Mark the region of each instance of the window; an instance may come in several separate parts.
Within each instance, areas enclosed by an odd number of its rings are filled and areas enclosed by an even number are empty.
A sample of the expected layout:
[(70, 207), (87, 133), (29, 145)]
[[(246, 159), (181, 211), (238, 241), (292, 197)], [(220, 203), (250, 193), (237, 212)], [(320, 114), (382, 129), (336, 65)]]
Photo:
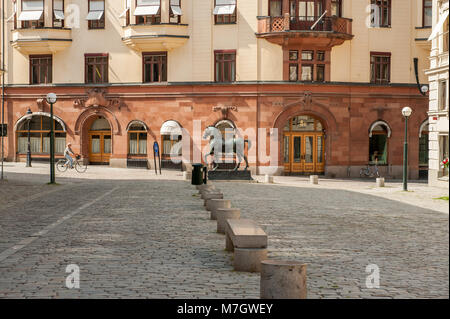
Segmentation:
[(236, 78), (236, 51), (231, 50), (229, 51), (215, 51), (215, 82), (234, 82)]
[(136, 17), (136, 24), (161, 24), (161, 19), (160, 0), (136, 0), (136, 9), (134, 14)]
[(428, 120), (422, 126), (421, 124), (421, 129), (419, 139), (419, 166), (428, 166), (429, 158), (429, 125), (427, 124)]
[(446, 20), (444, 23), (443, 28), (443, 32), (442, 36), (443, 40), (442, 49), (443, 52), (448, 52), (449, 50), (449, 20), (448, 16)]
[(213, 12), (215, 19), (215, 24), (229, 24), (236, 23), (237, 19), (236, 14), (236, 0), (215, 0), (215, 7)]
[(342, 17), (342, 0), (331, 0), (331, 15), (333, 16)]
[(369, 140), (369, 164), (387, 165), (388, 141), (388, 131), (386, 125), (380, 124), (372, 128)]
[(155, 52), (153, 53), (143, 53), (143, 82), (147, 83), (154, 82), (163, 82), (167, 81), (167, 52)]
[[(449, 136), (447, 135), (441, 135), (443, 136), (439, 136), (440, 159), (440, 166), (443, 160), (449, 158)], [(444, 167), (441, 167), (442, 169), (442, 176), (447, 176), (449, 173), (449, 169)]]
[(22, 28), (44, 28), (44, 0), (22, 0), (22, 11), (19, 16), (18, 20), (22, 22)]
[(64, 0), (53, 0), (53, 27), (56, 28), (63, 28), (64, 26), (64, 18), (65, 20), (64, 11)]
[(125, 8), (123, 12), (119, 15), (119, 18), (124, 18), (126, 19), (125, 24), (126, 26), (130, 25), (130, 14), (131, 4), (131, 0), (126, 0), (125, 3)]
[(299, 55), (297, 50), (289, 50), (289, 81), (315, 81), (324, 82), (326, 74), (325, 55), (325, 51), (303, 50), (301, 52), (301, 57), (299, 60)]
[(391, 0), (371, 0), (371, 26), (374, 27), (390, 27), (391, 25)]
[(386, 84), (390, 82), (390, 69), (391, 53), (381, 53), (371, 52), (371, 83)]
[(89, 12), (87, 18), (86, 16), (86, 20), (88, 20), (88, 28), (91, 29), (104, 29), (105, 27), (105, 4), (104, 0), (89, 0)]
[(269, 16), (274, 17), (278, 17), (282, 16), (282, 1), (280, 0), (269, 0)]
[(89, 84), (90, 83), (108, 83), (108, 54), (85, 54), (85, 82)]
[[(26, 154), (28, 146), (28, 125), (30, 125), (30, 145), (31, 153), (38, 154), (50, 154), (50, 138), (51, 120), (49, 116), (34, 115), (30, 122), (27, 120), (22, 121), (18, 127), (17, 132), (18, 144), (18, 154)], [(61, 124), (55, 120), (53, 120), (55, 139), (55, 154), (62, 154), (66, 146), (66, 134)]]
[(144, 125), (140, 124), (134, 124), (129, 127), (128, 132), (129, 143), (128, 154), (131, 155), (147, 155), (147, 131)]
[(447, 109), (448, 105), (448, 100), (447, 95), (448, 97), (448, 92), (447, 81), (445, 80), (441, 80), (443, 81), (439, 81), (439, 96), (438, 105), (439, 105), (438, 109), (439, 111)]
[(432, 0), (422, 0), (423, 6), (423, 27), (431, 27), (432, 25)]
[(170, 13), (169, 22), (172, 23), (178, 24), (181, 23), (181, 17), (182, 13), (181, 6), (181, 0), (170, 0)]
[(45, 84), (52, 83), (52, 55), (32, 55), (29, 57), (30, 65), (30, 84)]

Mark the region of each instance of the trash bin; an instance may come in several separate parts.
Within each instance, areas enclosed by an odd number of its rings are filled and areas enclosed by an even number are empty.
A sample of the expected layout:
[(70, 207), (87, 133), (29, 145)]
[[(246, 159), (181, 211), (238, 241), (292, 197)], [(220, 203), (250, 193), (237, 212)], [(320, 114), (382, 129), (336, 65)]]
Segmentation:
[(192, 164), (193, 169), (192, 172), (192, 185), (202, 185), (203, 183), (203, 178), (202, 173), (203, 164), (199, 163), (195, 163), (197, 164)]

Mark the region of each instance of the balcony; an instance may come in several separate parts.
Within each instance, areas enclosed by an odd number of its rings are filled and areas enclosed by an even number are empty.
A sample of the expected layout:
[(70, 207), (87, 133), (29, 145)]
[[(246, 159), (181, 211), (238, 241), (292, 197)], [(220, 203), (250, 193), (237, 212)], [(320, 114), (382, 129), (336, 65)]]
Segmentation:
[(123, 43), (135, 50), (140, 52), (151, 51), (169, 51), (179, 47), (185, 44), (189, 38), (188, 31), (188, 24), (176, 24), (162, 23), (152, 25), (148, 24), (140, 25), (131, 25), (124, 27), (124, 35), (122, 38)]
[(431, 41), (427, 41), (431, 34), (433, 28), (429, 27), (416, 27), (415, 30), (415, 42), (417, 46), (422, 47), (422, 48), (427, 50), (431, 50)]
[(71, 29), (63, 28), (20, 28), (12, 31), (12, 39), (11, 43), (12, 47), (24, 54), (53, 54), (64, 50), (70, 46), (72, 42)]
[(275, 44), (314, 45), (329, 47), (342, 44), (344, 41), (353, 39), (352, 30), (352, 20), (335, 16), (322, 18), (320, 22), (315, 25), (313, 30), (310, 29), (318, 19), (318, 17), (292, 17), (287, 14), (282, 17), (258, 17), (258, 33), (255, 35), (259, 38), (263, 38)]

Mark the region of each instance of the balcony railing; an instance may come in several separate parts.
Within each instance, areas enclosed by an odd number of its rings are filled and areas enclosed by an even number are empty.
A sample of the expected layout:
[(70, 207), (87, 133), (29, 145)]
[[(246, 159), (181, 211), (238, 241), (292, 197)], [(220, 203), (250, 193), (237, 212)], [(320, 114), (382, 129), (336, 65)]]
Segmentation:
[(258, 33), (270, 33), (274, 32), (297, 31), (324, 32), (333, 32), (351, 35), (352, 31), (352, 19), (342, 18), (334, 16), (330, 17), (324, 17), (315, 25), (313, 30), (310, 29), (320, 17), (304, 16), (296, 17), (287, 15), (279, 17), (259, 17), (259, 24)]

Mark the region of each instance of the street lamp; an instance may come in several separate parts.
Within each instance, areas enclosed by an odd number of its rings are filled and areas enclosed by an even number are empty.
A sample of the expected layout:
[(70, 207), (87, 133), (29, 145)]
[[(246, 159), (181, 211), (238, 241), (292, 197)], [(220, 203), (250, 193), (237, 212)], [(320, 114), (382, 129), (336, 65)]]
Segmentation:
[(408, 172), (407, 168), (408, 164), (408, 118), (410, 117), (412, 113), (412, 109), (409, 107), (404, 107), (402, 110), (402, 115), (404, 116), (405, 120), (405, 135), (404, 144), (403, 165), (403, 191), (407, 191), (407, 181), (408, 177), (407, 176)]
[(55, 104), (57, 100), (57, 95), (54, 93), (48, 93), (46, 97), (47, 102), (50, 104), (50, 115), (51, 119), (50, 134), (50, 184), (55, 184), (55, 172), (54, 161), (55, 163), (54, 154), (54, 130), (53, 109), (53, 104)]
[(28, 118), (27, 120), (28, 124), (28, 128), (27, 145), (27, 154), (26, 167), (31, 167), (31, 150), (30, 131), (30, 126), (32, 118), (32, 112), (29, 108), (28, 110), (26, 113), (26, 114)]

